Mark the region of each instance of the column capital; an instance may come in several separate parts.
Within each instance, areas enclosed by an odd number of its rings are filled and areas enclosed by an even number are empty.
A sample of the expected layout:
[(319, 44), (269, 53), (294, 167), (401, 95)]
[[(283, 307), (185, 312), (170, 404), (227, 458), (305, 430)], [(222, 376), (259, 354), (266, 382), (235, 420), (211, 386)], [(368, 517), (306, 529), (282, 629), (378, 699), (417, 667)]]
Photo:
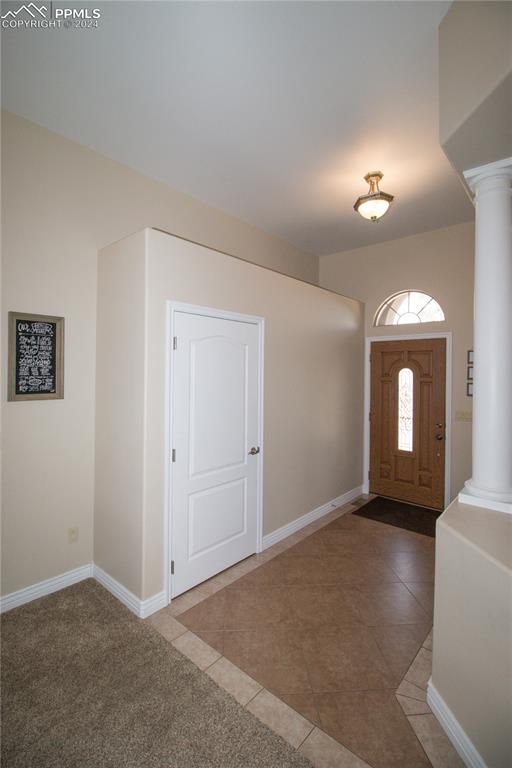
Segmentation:
[(463, 175), (471, 191), (475, 192), (480, 183), (487, 179), (503, 178), (508, 179), (512, 182), (512, 157), (463, 171)]

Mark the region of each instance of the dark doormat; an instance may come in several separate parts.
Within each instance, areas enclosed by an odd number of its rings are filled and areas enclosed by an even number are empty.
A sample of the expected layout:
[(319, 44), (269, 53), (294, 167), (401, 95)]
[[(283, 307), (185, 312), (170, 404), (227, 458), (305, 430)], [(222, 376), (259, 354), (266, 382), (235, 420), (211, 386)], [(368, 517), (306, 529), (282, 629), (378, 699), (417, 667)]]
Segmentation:
[(425, 535), (435, 537), (436, 520), (443, 512), (409, 504), (378, 496), (352, 513), (363, 517)]

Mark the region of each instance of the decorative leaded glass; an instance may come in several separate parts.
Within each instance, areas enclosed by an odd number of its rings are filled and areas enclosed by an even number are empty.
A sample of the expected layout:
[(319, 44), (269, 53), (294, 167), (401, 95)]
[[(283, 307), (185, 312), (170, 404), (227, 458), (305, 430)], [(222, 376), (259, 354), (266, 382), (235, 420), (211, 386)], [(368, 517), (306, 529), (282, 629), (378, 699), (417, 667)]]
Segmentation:
[(413, 411), (414, 405), (413, 398), (414, 380), (413, 371), (409, 368), (402, 368), (399, 373), (398, 380), (398, 449), (404, 451), (412, 452), (413, 448)]
[(374, 325), (378, 326), (395, 325), (444, 321), (445, 316), (437, 300), (427, 294), (417, 291), (403, 291), (388, 298), (377, 312)]

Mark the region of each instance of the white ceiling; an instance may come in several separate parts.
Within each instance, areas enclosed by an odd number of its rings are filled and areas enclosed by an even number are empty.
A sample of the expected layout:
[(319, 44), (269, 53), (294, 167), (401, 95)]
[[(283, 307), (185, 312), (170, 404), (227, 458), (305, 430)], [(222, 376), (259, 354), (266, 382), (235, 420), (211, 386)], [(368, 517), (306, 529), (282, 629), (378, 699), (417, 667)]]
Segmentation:
[[(3, 36), (3, 100), (4, 107), (281, 237), (303, 250), (323, 255), (472, 219), (473, 208), (438, 144), (437, 91), (437, 28), (450, 2), (311, 2), (113, 2), (98, 5), (103, 12), (99, 29), (8, 31)], [(395, 204), (377, 225), (362, 219), (351, 208), (356, 197), (368, 191), (362, 175), (378, 168), (385, 173), (381, 188), (397, 196)]]

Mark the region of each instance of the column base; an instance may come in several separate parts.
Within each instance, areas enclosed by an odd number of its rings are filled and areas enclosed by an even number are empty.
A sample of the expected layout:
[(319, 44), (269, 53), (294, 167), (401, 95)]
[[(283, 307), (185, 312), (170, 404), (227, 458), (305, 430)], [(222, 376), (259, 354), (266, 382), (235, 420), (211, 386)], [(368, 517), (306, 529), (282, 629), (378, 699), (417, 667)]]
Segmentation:
[(481, 489), (474, 485), (471, 479), (466, 482), (463, 490), (459, 493), (458, 498), (460, 503), (494, 510), (510, 514), (512, 515), (512, 494), (491, 492)]

